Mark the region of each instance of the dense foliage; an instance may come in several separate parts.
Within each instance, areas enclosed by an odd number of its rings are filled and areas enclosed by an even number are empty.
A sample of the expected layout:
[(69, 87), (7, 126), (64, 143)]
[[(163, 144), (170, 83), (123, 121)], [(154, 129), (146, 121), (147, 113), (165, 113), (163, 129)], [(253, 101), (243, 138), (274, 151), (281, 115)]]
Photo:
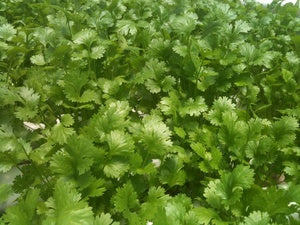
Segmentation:
[(0, 225), (186, 225), (233, 225), (299, 224), (297, 217), (300, 207), (300, 140), (298, 124), (300, 117), (300, 21), (298, 8), (292, 4), (280, 5), (280, 0), (265, 7), (251, 0), (239, 1), (233, 0), (8, 0), (0, 1), (0, 172), (5, 174), (15, 167), (21, 172), (11, 184), (0, 184), (0, 202), (4, 202), (15, 192), (18, 196), (13, 205), (7, 208), (0, 219)]

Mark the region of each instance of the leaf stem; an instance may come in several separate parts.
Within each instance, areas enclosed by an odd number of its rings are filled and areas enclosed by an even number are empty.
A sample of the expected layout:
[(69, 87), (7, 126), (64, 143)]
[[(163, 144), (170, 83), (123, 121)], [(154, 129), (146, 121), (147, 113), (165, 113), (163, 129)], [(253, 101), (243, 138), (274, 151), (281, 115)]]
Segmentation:
[[(31, 163), (36, 172), (36, 174), (40, 177), (41, 181), (49, 187), (50, 187), (50, 184), (48, 179), (46, 178), (48, 177), (43, 177), (43, 176), (39, 169), (35, 163), (30, 157), (28, 153), (26, 151), (23, 145), (22, 144), (22, 149), (24, 153), (27, 158)], [(20, 170), (21, 172), (23, 171), (21, 170)]]

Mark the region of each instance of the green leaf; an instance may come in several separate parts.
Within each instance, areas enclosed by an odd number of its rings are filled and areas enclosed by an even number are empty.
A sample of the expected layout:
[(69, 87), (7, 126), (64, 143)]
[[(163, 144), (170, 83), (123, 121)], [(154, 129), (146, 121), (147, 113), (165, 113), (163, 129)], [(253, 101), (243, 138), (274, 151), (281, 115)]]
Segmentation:
[(45, 46), (49, 43), (53, 45), (54, 45), (54, 39), (57, 38), (55, 34), (55, 32), (52, 28), (46, 27), (38, 27), (33, 34), (39, 41), (40, 42)]
[[(15, 163), (8, 159), (5, 159), (4, 156), (3, 157), (0, 153), (1, 158), (0, 161), (0, 171), (1, 173), (5, 173), (11, 170), (15, 164)], [(9, 154), (5, 153), (6, 156)]]
[(38, 94), (34, 93), (34, 90), (30, 88), (26, 87), (21, 87), (19, 90), (19, 94), (21, 98), (22, 98), (24, 102), (31, 104), (35, 104), (39, 101), (40, 97)]
[(244, 223), (240, 223), (240, 225), (270, 225), (270, 218), (268, 214), (269, 213), (257, 211), (253, 211), (249, 216), (245, 218), (245, 222)]
[(203, 158), (205, 157), (205, 153), (206, 149), (205, 148), (201, 143), (197, 142), (198, 143), (193, 143), (192, 142), (191, 147), (195, 152), (196, 154)]
[(295, 178), (295, 179), (300, 178), (300, 166), (295, 162), (290, 162), (288, 161), (283, 163), (283, 164), (285, 167), (284, 169), (285, 173)]
[(275, 145), (273, 144), (275, 144), (271, 138), (265, 136), (261, 136), (261, 138), (257, 141), (249, 141), (246, 148), (246, 154), (248, 158), (252, 159), (252, 161), (253, 165), (258, 166), (262, 165), (267, 162), (268, 163), (274, 161), (273, 149)]
[(104, 185), (105, 181), (101, 179), (96, 179), (95, 181), (91, 182), (91, 183), (88, 188), (88, 193), (89, 191), (88, 196), (91, 197), (97, 197), (101, 196), (105, 193), (106, 189), (106, 188), (102, 186)]
[(154, 80), (149, 79), (149, 80), (146, 81), (145, 84), (146, 87), (150, 92), (156, 94), (154, 93), (159, 93), (161, 90), (161, 88), (159, 84)]
[(196, 14), (188, 13), (187, 13), (183, 16), (172, 16), (170, 20), (170, 24), (172, 28), (176, 33), (181, 34), (188, 34), (194, 30), (196, 25), (196, 22), (198, 18)]
[(152, 115), (148, 115), (143, 118), (143, 124), (142, 124), (134, 135), (140, 140), (145, 147), (146, 148), (145, 150), (150, 152), (152, 154), (162, 155), (168, 152), (170, 146), (172, 146), (171, 135), (171, 133), (168, 127), (163, 123), (159, 117)]
[(33, 118), (37, 115), (38, 111), (38, 105), (40, 98), (40, 97), (38, 94), (34, 93), (34, 90), (30, 88), (23, 86), (25, 87), (21, 87), (18, 91), (20, 97), (21, 97), (20, 101), (22, 102), (23, 106), (17, 107), (16, 108), (15, 114), (18, 119), (25, 121)]
[(133, 152), (134, 147), (134, 143), (130, 135), (127, 134), (122, 131), (116, 130), (115, 131), (111, 131), (110, 134), (107, 135), (106, 139), (109, 146), (110, 154), (113, 155), (122, 155), (127, 154)]
[[(83, 98), (82, 89), (87, 83), (88, 81), (88, 74), (86, 73), (81, 73), (77, 71), (72, 71), (72, 72), (67, 74), (63, 83), (62, 84), (64, 88), (63, 90), (69, 100), (75, 102), (80, 102), (81, 98), (82, 96)], [(84, 102), (88, 102), (86, 99)]]
[(49, 198), (45, 204), (47, 208), (46, 215), (47, 216), (42, 225), (60, 224), (79, 225), (89, 225), (93, 224), (94, 219), (92, 209), (87, 203), (81, 200), (81, 197), (72, 184), (61, 179), (59, 179), (56, 184), (54, 192), (53, 197)]
[(0, 93), (1, 105), (5, 106), (6, 105), (11, 105), (15, 104), (15, 102), (20, 101), (21, 101), (21, 99), (19, 95), (12, 90), (9, 89), (3, 86), (3, 87), (0, 88)]
[(276, 57), (280, 55), (280, 53), (275, 51), (267, 51), (268, 49), (264, 46), (266, 45), (267, 47), (268, 43), (267, 41), (260, 44), (259, 48), (257, 48), (253, 45), (249, 43), (246, 43), (241, 46), (240, 51), (241, 55), (245, 57), (245, 62), (247, 62), (251, 65), (261, 65), (266, 67), (269, 68), (271, 67), (271, 61)]
[(69, 114), (66, 114), (62, 115), (61, 119), (61, 123), (66, 127), (72, 126), (74, 124), (74, 120), (72, 116)]
[(1, 152), (14, 151), (22, 150), (21, 147), (20, 143), (14, 133), (12, 127), (10, 127), (2, 125), (1, 127), (0, 125), (0, 142), (1, 146), (0, 150)]
[(101, 139), (105, 139), (105, 134), (107, 134), (114, 130), (118, 129), (121, 130), (125, 128), (128, 124), (128, 122), (126, 118), (130, 110), (129, 103), (126, 101), (111, 101), (106, 104), (106, 105), (101, 107), (98, 113), (94, 115), (90, 122), (90, 128), (93, 131), (89, 131), (89, 132), (91, 136), (95, 135), (95, 133), (100, 136)]
[(234, 111), (235, 107), (235, 105), (236, 104), (232, 103), (231, 99), (230, 99), (226, 97), (221, 97), (214, 101), (212, 109), (206, 114), (206, 118), (210, 121), (211, 124), (216, 125), (221, 125), (223, 120), (222, 117), (223, 113), (227, 111)]
[(184, 57), (188, 54), (188, 50), (187, 46), (181, 45), (177, 45), (173, 47), (173, 51), (179, 55), (183, 57)]
[(178, 94), (175, 92), (170, 92), (169, 95), (169, 97), (165, 97), (161, 98), (161, 100), (159, 104), (159, 107), (164, 114), (167, 115), (171, 115), (175, 116), (178, 112), (178, 108), (181, 108), (181, 102), (180, 102)]
[[(199, 164), (199, 168), (204, 172), (210, 172), (214, 170), (218, 170), (220, 165), (221, 165), (222, 159), (222, 153), (216, 148), (212, 148), (211, 151), (205, 151), (204, 147), (203, 149), (200, 149), (199, 148), (200, 152), (198, 152), (203, 160)], [(202, 153), (201, 151), (202, 150)]]
[(168, 92), (172, 90), (173, 87), (176, 83), (176, 79), (172, 76), (167, 76), (161, 81), (162, 89), (164, 92)]
[(234, 28), (235, 32), (240, 33), (246, 33), (251, 30), (251, 29), (250, 25), (246, 22), (241, 20), (239, 20), (235, 21), (235, 23)]
[(166, 76), (164, 76), (169, 70), (164, 61), (160, 61), (157, 59), (150, 59), (150, 60), (145, 63), (147, 64), (143, 67), (142, 71), (137, 74), (136, 75), (134, 82), (140, 84), (144, 83), (146, 80), (151, 83), (148, 84), (149, 88), (151, 87), (151, 84), (155, 85), (157, 81), (160, 80)]
[(186, 115), (194, 116), (198, 116), (200, 115), (207, 110), (207, 106), (206, 105), (203, 97), (197, 97), (195, 100), (191, 98), (190, 98), (186, 101), (184, 105), (180, 110), (179, 112), (182, 117), (183, 117)]
[(39, 199), (39, 190), (35, 189), (30, 189), (24, 198), (20, 200), (18, 204), (9, 208), (6, 210), (6, 214), (4, 216), (4, 220), (10, 224), (11, 225), (29, 225), (33, 224), (34, 221), (36, 216), (36, 209)]
[(243, 121), (238, 121), (238, 117), (235, 112), (231, 111), (227, 111), (222, 114), (222, 121), (224, 121), (219, 132), (218, 136), (221, 144), (227, 147), (229, 147), (229, 150), (233, 152), (237, 157), (241, 158), (245, 155), (244, 154), (243, 150), (241, 150), (241, 146), (246, 143), (247, 124)]
[(253, 179), (254, 174), (253, 170), (246, 166), (238, 165), (231, 173), (227, 172), (222, 174), (220, 180), (217, 179), (209, 182), (208, 187), (204, 190), (204, 195), (206, 198), (208, 203), (213, 207), (217, 209), (221, 207), (221, 204), (227, 206), (235, 204), (240, 200), (242, 196), (243, 190), (248, 189), (252, 186), (254, 182), (254, 177)]
[(185, 138), (186, 134), (185, 130), (183, 128), (179, 127), (174, 127), (174, 130), (177, 135), (181, 138)]
[(294, 76), (293, 73), (283, 68), (282, 71), (282, 76), (285, 82), (287, 82), (291, 80), (291, 78), (292, 80)]
[(108, 213), (104, 214), (106, 213), (101, 213), (101, 215), (96, 217), (95, 216), (95, 220), (93, 224), (94, 225), (119, 225), (119, 223), (117, 222), (113, 222), (113, 221), (110, 214)]
[(105, 47), (101, 46), (96, 46), (92, 48), (91, 51), (90, 57), (94, 59), (99, 59), (103, 57), (106, 50)]
[(30, 58), (31, 62), (36, 65), (41, 66), (46, 64), (44, 57), (42, 54), (38, 54), (40, 55), (35, 55)]
[(107, 162), (104, 167), (104, 172), (107, 177), (118, 178), (119, 178), (125, 174), (129, 169), (129, 165), (127, 161), (116, 159), (115, 161), (114, 159), (112, 160)]
[(129, 34), (131, 35), (135, 35), (137, 33), (137, 29), (136, 25), (134, 21), (126, 20), (119, 20), (116, 26), (117, 26), (118, 30), (119, 33), (123, 35), (127, 35)]
[(294, 65), (298, 65), (300, 61), (300, 58), (298, 57), (297, 56), (294, 52), (287, 52), (286, 54), (286, 58), (290, 64)]
[(0, 26), (0, 38), (6, 41), (11, 41), (15, 36), (17, 32), (11, 24), (2, 24), (4, 25)]
[(206, 199), (207, 203), (213, 207), (214, 208), (219, 209), (223, 206), (221, 205), (220, 190), (220, 181), (221, 180), (217, 179), (213, 181), (210, 181), (207, 186), (204, 191), (204, 196)]
[(141, 212), (144, 217), (148, 219), (146, 220), (153, 220), (157, 215), (161, 213), (161, 209), (163, 205), (165, 205), (170, 198), (171, 197), (165, 194), (165, 190), (161, 187), (155, 187), (151, 186), (148, 192), (147, 199), (141, 206)]
[(161, 167), (160, 175), (159, 178), (162, 184), (167, 184), (171, 187), (177, 185), (182, 186), (180, 185), (184, 185), (186, 178), (186, 174), (184, 170), (182, 170), (183, 165), (182, 164), (177, 157), (173, 157), (171, 158), (167, 158)]
[[(195, 216), (194, 212), (189, 212), (192, 206), (191, 199), (187, 197), (187, 196), (183, 194), (180, 194), (169, 200), (165, 207), (164, 207), (168, 223), (169, 224), (188, 224), (195, 225), (197, 224), (195, 220), (196, 218), (196, 214)], [(188, 220), (191, 223), (187, 223)]]
[(298, 124), (297, 119), (296, 119), (292, 117), (283, 117), (278, 121), (277, 121), (273, 124), (272, 129), (273, 136), (278, 145), (282, 147), (287, 145), (292, 144), (296, 137), (295, 132), (299, 125)]
[[(117, 225), (165, 225), (298, 224), (295, 215), (299, 214), (300, 195), (299, 176), (300, 62), (300, 29), (299, 4), (281, 4), (282, 0), (276, 0), (271, 4), (264, 6), (252, 0), (212, 0), (208, 1), (172, 0), (159, 1), (143, 0), (41, 1), (1, 0), (0, 8), (0, 174), (17, 167), (21, 174), (11, 177), (12, 184), (4, 181), (0, 187), (0, 202), (12, 196), (17, 199), (10, 205), (6, 204), (0, 220), (0, 225)], [(26, 197), (37, 190), (41, 193), (27, 202)]]
[[(247, 189), (251, 187), (251, 186), (254, 182), (254, 173), (253, 169), (250, 169), (250, 167), (246, 166), (239, 165), (235, 167), (231, 175), (234, 179), (235, 186), (239, 186), (245, 189)], [(221, 180), (222, 182), (222, 178), (221, 176)]]
[(64, 151), (60, 151), (62, 152), (58, 152), (52, 156), (52, 158), (50, 162), (50, 167), (54, 174), (61, 174), (69, 176), (74, 174), (74, 170), (72, 163), (72, 160), (70, 156)]
[(74, 128), (68, 128), (62, 125), (64, 124), (60, 123), (57, 123), (59, 124), (54, 125), (51, 130), (51, 136), (50, 136), (53, 141), (59, 143), (59, 144), (63, 144), (67, 142), (67, 138), (76, 132), (72, 129)]
[(94, 146), (92, 142), (88, 139), (82, 136), (78, 136), (74, 135), (69, 138), (68, 139), (67, 144), (65, 147), (65, 149), (68, 153), (72, 159), (73, 163), (73, 165), (75, 164), (79, 175), (81, 175), (87, 171), (88, 171), (94, 161), (93, 158), (94, 152), (98, 151), (97, 150)]
[(100, 103), (99, 96), (99, 95), (96, 91), (92, 90), (87, 90), (83, 92), (82, 96), (78, 99), (77, 100), (78, 102), (83, 103), (91, 102)]
[(78, 44), (82, 44), (89, 48), (90, 48), (94, 41), (95, 42), (97, 39), (97, 34), (94, 30), (88, 29), (83, 29), (83, 30), (77, 33), (73, 36), (73, 39), (74, 43)]
[(213, 209), (201, 207), (198, 207), (193, 210), (196, 214), (199, 222), (202, 224), (207, 225), (211, 224), (210, 222), (217, 225), (224, 225), (228, 224), (226, 222), (222, 222), (221, 218), (219, 216)]
[(98, 80), (98, 84), (101, 88), (104, 93), (108, 95), (107, 97), (109, 97), (113, 95), (117, 94), (120, 89), (120, 86), (124, 83), (126, 83), (126, 81), (123, 76), (119, 76), (117, 77), (116, 77), (112, 80), (104, 79), (106, 78), (101, 78)]
[(32, 107), (26, 105), (23, 107), (16, 107), (16, 110), (14, 114), (15, 114), (16, 118), (20, 119), (21, 120), (26, 120), (34, 118), (37, 114), (37, 110), (32, 108)]
[(118, 188), (116, 194), (114, 195), (112, 200), (116, 211), (121, 212), (129, 212), (138, 208), (139, 206), (139, 202), (137, 194), (134, 189), (132, 185), (130, 183), (126, 183), (120, 188)]
[(254, 192), (253, 191), (256, 193), (251, 200), (251, 208), (255, 210), (258, 210), (267, 212), (270, 216), (281, 215), (286, 215), (291, 214), (297, 211), (297, 208), (288, 206), (292, 202), (294, 202), (298, 204), (300, 203), (300, 192), (299, 185), (292, 185), (290, 186), (289, 186), (285, 189), (278, 189), (277, 187), (273, 186), (270, 187), (265, 190), (260, 189), (262, 188), (257, 188), (250, 193)]

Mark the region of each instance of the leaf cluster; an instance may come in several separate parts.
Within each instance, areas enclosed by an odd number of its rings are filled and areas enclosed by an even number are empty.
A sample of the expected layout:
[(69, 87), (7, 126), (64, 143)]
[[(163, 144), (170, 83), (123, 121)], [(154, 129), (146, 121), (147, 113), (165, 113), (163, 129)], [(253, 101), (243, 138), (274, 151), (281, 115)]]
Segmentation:
[(0, 183), (0, 203), (9, 201), (10, 197), (17, 196), (14, 202), (1, 214), (0, 225), (152, 225), (272, 225), (299, 224), (300, 184), (300, 135), (299, 130), (300, 108), (300, 30), (299, 3), (282, 5), (280, 0), (264, 6), (252, 0), (206, 0), (202, 1), (190, 0), (64, 0), (1, 0), (0, 5), (0, 174), (7, 177), (14, 168), (20, 171), (11, 183)]

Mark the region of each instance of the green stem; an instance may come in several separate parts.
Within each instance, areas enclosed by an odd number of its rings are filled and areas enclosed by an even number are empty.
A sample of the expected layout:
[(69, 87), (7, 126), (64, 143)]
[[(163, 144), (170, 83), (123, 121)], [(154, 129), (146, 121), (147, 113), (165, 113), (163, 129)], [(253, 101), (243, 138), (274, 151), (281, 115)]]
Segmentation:
[(252, 107), (252, 104), (249, 104), (249, 108), (254, 117), (257, 118), (258, 117)]
[(145, 157), (145, 158), (142, 165), (143, 167), (146, 166), (147, 162), (149, 158), (149, 152), (150, 151), (146, 150), (147, 151)]
[(92, 68), (91, 65), (92, 67), (91, 63), (92, 65), (91, 57), (91, 47), (89, 44), (88, 49), (88, 74), (91, 78), (91, 79), (95, 81), (96, 80), (96, 76), (95, 73), (92, 72)]
[(198, 88), (197, 89), (200, 74), (202, 73), (202, 67), (203, 69), (202, 64), (203, 66), (203, 61), (204, 61), (202, 57), (201, 62), (201, 63), (196, 74), (196, 79), (194, 92), (194, 96), (196, 96), (196, 92)]
[(78, 131), (79, 129), (79, 118), (78, 120), (79, 117), (78, 110), (77, 106), (78, 108), (78, 104), (77, 102), (75, 108), (76, 106), (76, 108), (74, 112), (75, 115), (74, 118), (75, 116), (74, 121), (75, 119), (74, 123), (75, 121), (74, 126), (75, 130)]
[(71, 40), (73, 40), (73, 36), (70, 24), (70, 22), (67, 16), (66, 12), (64, 12), (65, 14), (65, 16), (67, 20), (67, 24), (69, 31)]
[(15, 167), (23, 174), (24, 174), (24, 172), (22, 168), (20, 166), (16, 165)]
[[(35, 163), (30, 157), (28, 153), (26, 151), (23, 145), (22, 148), (22, 149), (27, 158), (31, 163), (36, 172), (36, 173), (40, 178), (42, 182), (48, 186), (50, 186), (49, 180), (46, 177), (44, 178), (39, 169)], [(20, 170), (21, 172), (23, 171), (21, 170)]]
[(10, 72), (11, 74), (11, 64), (13, 63), (9, 62), (9, 66), (7, 72), (6, 81), (6, 85), (9, 86), (8, 84), (9, 76)]

